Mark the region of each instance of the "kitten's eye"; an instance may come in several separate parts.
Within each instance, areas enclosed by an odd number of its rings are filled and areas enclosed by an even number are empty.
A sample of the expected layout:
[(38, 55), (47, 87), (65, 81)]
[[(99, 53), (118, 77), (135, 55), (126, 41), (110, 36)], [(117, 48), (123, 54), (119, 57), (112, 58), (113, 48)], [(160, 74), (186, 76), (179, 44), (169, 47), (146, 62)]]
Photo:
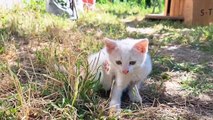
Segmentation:
[(129, 64), (132, 65), (136, 64), (136, 61), (130, 61)]
[(120, 61), (116, 61), (117, 66), (118, 65), (121, 65), (123, 63)]

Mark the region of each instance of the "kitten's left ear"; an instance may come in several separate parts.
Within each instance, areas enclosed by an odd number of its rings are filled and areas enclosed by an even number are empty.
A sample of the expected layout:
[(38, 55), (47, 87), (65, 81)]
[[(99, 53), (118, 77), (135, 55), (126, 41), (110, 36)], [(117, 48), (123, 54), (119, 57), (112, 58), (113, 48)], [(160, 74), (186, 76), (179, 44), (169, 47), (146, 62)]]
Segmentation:
[(148, 51), (149, 40), (146, 38), (144, 39), (143, 39), (136, 43), (133, 48), (140, 52), (141, 53), (147, 53)]

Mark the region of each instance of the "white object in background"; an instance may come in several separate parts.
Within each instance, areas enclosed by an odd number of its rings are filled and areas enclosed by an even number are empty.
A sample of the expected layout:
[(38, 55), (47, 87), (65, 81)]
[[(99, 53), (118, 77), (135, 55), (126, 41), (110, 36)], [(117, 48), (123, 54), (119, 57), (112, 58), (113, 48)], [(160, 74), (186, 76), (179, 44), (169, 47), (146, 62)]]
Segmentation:
[(84, 11), (83, 4), (83, 0), (76, 0), (76, 7), (78, 12), (83, 13)]
[(24, 1), (26, 1), (26, 3), (29, 3), (31, 1), (29, 0), (0, 0), (0, 8), (7, 9), (11, 9), (15, 7), (15, 6), (24, 7)]

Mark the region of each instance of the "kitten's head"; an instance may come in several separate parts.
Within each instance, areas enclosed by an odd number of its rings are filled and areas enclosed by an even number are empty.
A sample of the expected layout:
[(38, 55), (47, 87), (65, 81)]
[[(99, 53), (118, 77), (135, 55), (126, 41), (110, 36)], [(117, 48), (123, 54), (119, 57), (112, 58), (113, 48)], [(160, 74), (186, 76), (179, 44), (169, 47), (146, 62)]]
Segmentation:
[(106, 38), (104, 41), (106, 48), (106, 50), (109, 55), (109, 60), (113, 65), (114, 67), (118, 69), (120, 73), (127, 74), (133, 72), (135, 68), (139, 67), (142, 63), (143, 64), (147, 54), (146, 54), (148, 51), (148, 46), (149, 42), (148, 39), (135, 40), (127, 39), (119, 41), (116, 41)]

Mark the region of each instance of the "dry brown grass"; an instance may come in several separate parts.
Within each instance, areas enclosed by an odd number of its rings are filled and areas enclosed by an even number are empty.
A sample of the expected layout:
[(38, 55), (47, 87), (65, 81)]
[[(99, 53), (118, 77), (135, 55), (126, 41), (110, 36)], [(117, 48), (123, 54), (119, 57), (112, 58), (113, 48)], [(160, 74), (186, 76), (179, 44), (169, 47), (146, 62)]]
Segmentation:
[[(98, 81), (93, 81), (93, 76), (89, 74), (86, 61), (87, 55), (96, 51), (102, 48), (101, 40), (103, 37), (118, 38), (132, 37), (136, 38), (147, 37), (151, 39), (150, 50), (152, 54), (154, 67), (152, 75), (143, 87), (141, 93), (143, 97), (143, 105), (142, 107), (135, 103), (131, 103), (125, 95), (122, 104), (123, 110), (120, 115), (120, 119), (149, 119), (182, 119), (186, 120), (191, 119), (211, 119), (212, 115), (212, 86), (211, 62), (212, 54), (209, 46), (207, 46), (207, 52), (193, 47), (198, 43), (202, 44), (205, 40), (210, 43), (212, 42), (208, 39), (212, 37), (206, 32), (211, 31), (212, 27), (195, 28), (191, 28), (188, 36), (184, 33), (180, 35), (177, 34), (184, 26), (179, 23), (161, 22), (150, 22), (137, 20), (134, 27), (140, 27), (144, 30), (137, 30), (132, 33), (126, 30), (127, 25), (131, 25), (131, 22), (127, 24), (123, 23), (118, 15), (125, 13), (126, 9), (131, 9), (131, 7), (115, 6), (105, 6), (97, 10), (97, 13), (87, 13), (77, 21), (72, 21), (44, 13), (38, 10), (26, 9), (17, 9), (0, 12), (0, 52), (0, 119), (116, 119), (116, 117), (108, 118), (108, 94), (101, 91)], [(155, 31), (149, 34), (145, 33), (146, 27)], [(180, 49), (171, 50), (168, 49), (177, 45), (180, 46)], [(199, 54), (198, 59), (191, 59), (195, 54)], [(197, 38), (201, 36), (201, 42), (193, 39)], [(200, 35), (202, 31), (206, 31), (204, 35)], [(196, 62), (196, 64), (191, 65), (190, 62)], [(134, 8), (131, 12), (138, 11)], [(202, 45), (197, 47), (203, 48)]]

